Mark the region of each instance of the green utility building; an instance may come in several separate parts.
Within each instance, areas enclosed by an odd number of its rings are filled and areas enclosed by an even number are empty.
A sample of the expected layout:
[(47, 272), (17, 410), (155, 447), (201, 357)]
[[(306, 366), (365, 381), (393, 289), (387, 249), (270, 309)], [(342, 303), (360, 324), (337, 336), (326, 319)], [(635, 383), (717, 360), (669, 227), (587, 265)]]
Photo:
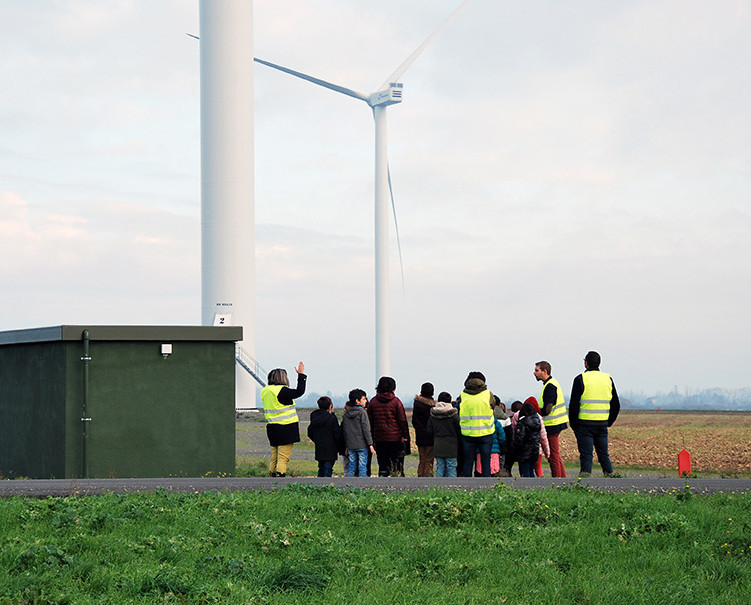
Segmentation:
[(110, 326), (60, 326), (0, 332), (0, 477), (57, 478), (160, 477), (232, 474), (235, 468), (235, 342), (242, 339), (242, 327)]

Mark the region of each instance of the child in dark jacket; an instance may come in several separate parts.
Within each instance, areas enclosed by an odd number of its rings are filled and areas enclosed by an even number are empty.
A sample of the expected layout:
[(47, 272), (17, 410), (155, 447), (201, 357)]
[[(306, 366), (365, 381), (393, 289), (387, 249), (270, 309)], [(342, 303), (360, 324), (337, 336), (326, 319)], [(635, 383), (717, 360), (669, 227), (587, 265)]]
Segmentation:
[(504, 425), (504, 430), (506, 434), (506, 450), (504, 464), (504, 476), (512, 476), (513, 465), (516, 461), (515, 454), (513, 450), (513, 430), (515, 426), (512, 422), (513, 415), (520, 411), (523, 404), (521, 401), (516, 400), (511, 404), (510, 411), (506, 412), (509, 418), (509, 422)]
[(310, 424), (307, 431), (308, 436), (315, 444), (315, 458), (318, 462), (318, 477), (331, 477), (334, 464), (341, 446), (342, 438), (342, 432), (337, 419), (333, 412), (333, 403), (329, 397), (323, 396), (318, 399), (319, 409), (310, 414)]
[(427, 423), (426, 431), (429, 438), (433, 439), (433, 446), (436, 465), (436, 477), (457, 477), (457, 457), (461, 441), (461, 430), (458, 410), (451, 405), (451, 395), (443, 391), (438, 397), (437, 403), (430, 411), (430, 416)]
[(519, 465), (520, 477), (534, 477), (534, 470), (539, 454), (542, 425), (540, 418), (531, 403), (525, 402), (520, 409), (518, 421), (514, 430), (512, 444), (514, 455)]

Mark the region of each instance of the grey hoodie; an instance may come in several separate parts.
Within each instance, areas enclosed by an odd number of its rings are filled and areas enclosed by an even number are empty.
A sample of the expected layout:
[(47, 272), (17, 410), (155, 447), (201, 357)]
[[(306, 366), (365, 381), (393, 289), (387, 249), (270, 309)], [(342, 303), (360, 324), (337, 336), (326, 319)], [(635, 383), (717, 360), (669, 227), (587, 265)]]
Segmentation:
[(341, 426), (344, 438), (345, 446), (348, 449), (360, 449), (370, 447), (373, 443), (368, 416), (364, 408), (357, 406), (351, 406), (347, 405), (341, 422)]

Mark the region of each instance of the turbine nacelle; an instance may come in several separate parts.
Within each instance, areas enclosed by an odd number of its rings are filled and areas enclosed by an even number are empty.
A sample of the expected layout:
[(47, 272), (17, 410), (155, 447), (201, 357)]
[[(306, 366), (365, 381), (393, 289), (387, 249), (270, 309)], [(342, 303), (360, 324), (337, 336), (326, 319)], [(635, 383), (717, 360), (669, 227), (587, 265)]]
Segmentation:
[(393, 105), (402, 101), (403, 85), (402, 83), (394, 82), (390, 82), (387, 88), (383, 88), (368, 97), (367, 102), (371, 107)]

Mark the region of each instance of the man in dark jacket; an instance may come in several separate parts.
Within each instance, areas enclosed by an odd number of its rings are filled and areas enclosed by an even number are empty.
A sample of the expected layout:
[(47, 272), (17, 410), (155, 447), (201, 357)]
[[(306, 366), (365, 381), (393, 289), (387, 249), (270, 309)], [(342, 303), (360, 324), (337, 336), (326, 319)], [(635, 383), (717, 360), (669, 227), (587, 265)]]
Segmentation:
[(315, 444), (315, 458), (318, 462), (318, 477), (331, 477), (334, 465), (342, 444), (342, 433), (337, 419), (333, 412), (333, 403), (329, 397), (323, 396), (318, 399), (319, 409), (310, 414), (310, 424), (307, 431), (308, 436)]
[(613, 476), (613, 469), (608, 450), (608, 429), (616, 420), (620, 410), (620, 404), (614, 383), (610, 375), (599, 370), (601, 358), (597, 352), (591, 351), (584, 357), (585, 372), (574, 379), (569, 405), (569, 422), (575, 434), (580, 457), (580, 476), (587, 477), (591, 476), (594, 449), (605, 476)]

